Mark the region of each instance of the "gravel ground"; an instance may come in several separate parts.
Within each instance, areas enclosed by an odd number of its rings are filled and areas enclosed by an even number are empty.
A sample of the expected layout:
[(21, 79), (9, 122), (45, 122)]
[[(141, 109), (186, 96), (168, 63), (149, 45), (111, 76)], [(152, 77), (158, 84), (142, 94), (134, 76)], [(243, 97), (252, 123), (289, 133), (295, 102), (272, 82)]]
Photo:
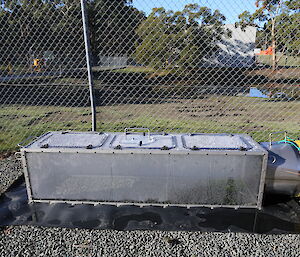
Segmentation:
[[(27, 226), (11, 227), (0, 228), (0, 256), (28, 256), (32, 257), (39, 256), (62, 256), (66, 257), (101, 256), (211, 256), (300, 256), (300, 234), (264, 235), (241, 233), (216, 233), (188, 232), (142, 231), (123, 231), (101, 230), (72, 229), (60, 228), (47, 228)], [(0, 193), (6, 190), (9, 186), (21, 173), (20, 164), (12, 157), (0, 162)]]
[(0, 256), (66, 256), (70, 257), (77, 256), (248, 256), (299, 256), (300, 252), (300, 235), (263, 235), (239, 233), (212, 233), (190, 232), (136, 231), (86, 230), (55, 228), (46, 228), (22, 226), (18, 227), (8, 228), (0, 233)]
[(21, 162), (19, 161), (12, 155), (6, 159), (0, 161), (0, 195), (7, 190), (12, 183), (20, 176), (22, 175)]

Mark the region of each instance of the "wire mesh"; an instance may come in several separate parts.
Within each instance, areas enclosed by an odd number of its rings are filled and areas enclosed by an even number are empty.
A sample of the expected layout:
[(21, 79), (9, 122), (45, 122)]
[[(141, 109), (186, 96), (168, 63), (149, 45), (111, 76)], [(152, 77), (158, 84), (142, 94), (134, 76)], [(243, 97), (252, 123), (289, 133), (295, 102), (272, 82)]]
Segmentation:
[(93, 1), (95, 12), (93, 16), (92, 49), (94, 58), (95, 84), (97, 103), (97, 113), (98, 128), (104, 131), (110, 130), (121, 131), (126, 127), (148, 127), (151, 131), (180, 132), (231, 132), (251, 134), (258, 141), (267, 140), (269, 132), (284, 130), (299, 137), (300, 113), (299, 93), (300, 57), (299, 24), (299, 1), (256, 1), (227, 1), (222, 0), (208, 1), (155, 1), (137, 0), (133, 1)]
[(80, 1), (49, 1), (35, 0), (31, 1), (24, 0), (20, 1), (1, 1), (0, 10), (0, 35), (1, 39), (0, 48), (0, 151), (14, 150), (17, 144), (29, 136), (37, 136), (49, 130), (64, 130), (69, 129), (86, 130), (91, 128), (89, 101), (89, 92), (87, 76), (85, 48), (83, 33), (81, 6)]
[[(266, 141), (270, 132), (285, 130), (292, 136), (299, 136), (300, 114), (300, 6), (297, 0), (256, 1), (220, 0), (209, 1), (133, 0), (90, 0), (86, 2), (93, 69), (94, 94), (97, 107), (97, 127), (99, 131), (122, 131), (127, 127), (146, 127), (155, 132), (222, 132), (251, 134), (257, 141)], [(38, 135), (49, 130), (91, 130), (91, 116), (84, 40), (80, 1), (45, 1), (41, 0), (25, 1), (14, 1), (2, 0), (0, 10), (0, 151), (14, 149), (17, 142), (30, 135)]]

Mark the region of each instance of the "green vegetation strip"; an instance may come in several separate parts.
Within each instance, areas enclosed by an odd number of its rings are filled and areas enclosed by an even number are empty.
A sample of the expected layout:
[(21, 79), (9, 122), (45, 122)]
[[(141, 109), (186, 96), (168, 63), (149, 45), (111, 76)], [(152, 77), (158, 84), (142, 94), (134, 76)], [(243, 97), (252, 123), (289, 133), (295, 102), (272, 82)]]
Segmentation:
[[(268, 141), (269, 132), (287, 130), (290, 137), (296, 138), (300, 136), (299, 125), (300, 116), (299, 109), (299, 101), (285, 102), (269, 102), (264, 99), (228, 96), (220, 97), (213, 96), (206, 99), (188, 100), (159, 104), (143, 104), (139, 105), (127, 104), (97, 107), (97, 125), (98, 131), (122, 132), (127, 127), (148, 127), (154, 132), (178, 132), (243, 133), (250, 134), (257, 141)], [(13, 151), (17, 149), (17, 144), (29, 136), (38, 136), (48, 131), (65, 130), (88, 131), (91, 129), (91, 115), (89, 107), (32, 106), (14, 105), (8, 105), (0, 108), (0, 152)]]

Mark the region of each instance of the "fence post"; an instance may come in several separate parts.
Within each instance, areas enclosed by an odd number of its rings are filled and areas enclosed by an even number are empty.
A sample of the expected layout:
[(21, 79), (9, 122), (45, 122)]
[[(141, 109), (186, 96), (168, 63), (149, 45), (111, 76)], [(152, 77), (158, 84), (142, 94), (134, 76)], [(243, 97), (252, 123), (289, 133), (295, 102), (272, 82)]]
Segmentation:
[(85, 45), (86, 57), (88, 75), (88, 79), (90, 96), (91, 107), (92, 117), (92, 131), (96, 131), (96, 109), (94, 95), (93, 79), (92, 70), (91, 60), (90, 49), (90, 42), (89, 37), (88, 24), (86, 8), (85, 1), (87, 0), (81, 0), (82, 19), (83, 23), (83, 29)]

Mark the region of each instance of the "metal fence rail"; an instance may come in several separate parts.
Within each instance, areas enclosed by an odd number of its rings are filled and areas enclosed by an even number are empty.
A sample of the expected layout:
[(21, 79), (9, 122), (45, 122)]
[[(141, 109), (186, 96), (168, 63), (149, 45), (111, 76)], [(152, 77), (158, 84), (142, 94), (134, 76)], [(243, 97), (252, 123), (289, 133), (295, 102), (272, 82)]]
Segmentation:
[[(259, 141), (267, 140), (269, 132), (286, 130), (293, 136), (299, 136), (300, 118), (300, 6), (297, 0), (257, 1), (257, 6), (251, 1), (237, 1), (234, 8), (224, 0), (206, 1), (190, 4), (186, 1), (107, 0), (75, 1), (5, 1), (0, 6), (0, 151), (14, 150), (17, 144), (28, 136), (35, 136), (50, 130), (90, 130), (96, 127), (98, 131), (122, 131), (127, 127), (146, 127), (153, 131), (178, 132), (229, 132), (248, 133)], [(95, 106), (97, 114), (91, 111), (90, 105)], [(93, 66), (90, 70), (87, 63)]]

